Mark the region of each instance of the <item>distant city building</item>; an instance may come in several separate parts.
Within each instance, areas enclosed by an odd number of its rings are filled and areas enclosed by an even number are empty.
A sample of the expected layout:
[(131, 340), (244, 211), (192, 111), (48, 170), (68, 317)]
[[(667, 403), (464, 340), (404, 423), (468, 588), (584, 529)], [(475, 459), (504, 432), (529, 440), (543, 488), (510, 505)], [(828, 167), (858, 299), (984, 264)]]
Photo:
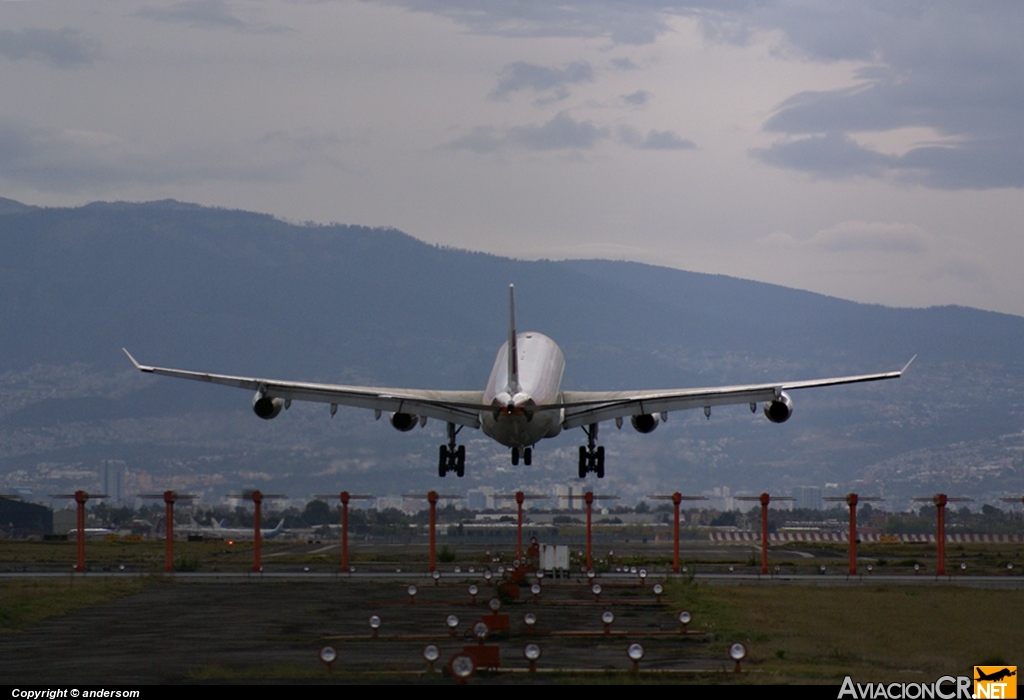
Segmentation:
[[(472, 489), (467, 492), (468, 507), (472, 510), (492, 510), (495, 508), (494, 487), (479, 487), (481, 488)], [(509, 503), (501, 503), (502, 506), (507, 507)]]
[(793, 493), (794, 498), (793, 507), (803, 509), (821, 510), (823, 506), (822, 493), (822, 488), (813, 486), (801, 486), (794, 488)]

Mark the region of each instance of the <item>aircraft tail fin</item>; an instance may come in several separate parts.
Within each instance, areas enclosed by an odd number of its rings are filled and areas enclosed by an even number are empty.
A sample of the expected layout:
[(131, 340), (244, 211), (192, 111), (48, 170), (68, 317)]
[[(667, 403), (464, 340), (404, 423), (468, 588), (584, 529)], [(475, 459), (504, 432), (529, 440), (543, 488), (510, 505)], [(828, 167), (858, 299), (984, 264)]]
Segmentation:
[(508, 349), (508, 366), (507, 370), (508, 380), (508, 392), (513, 395), (519, 391), (518, 372), (518, 357), (515, 320), (515, 308), (514, 285), (510, 284), (509, 288), (510, 298), (510, 315)]

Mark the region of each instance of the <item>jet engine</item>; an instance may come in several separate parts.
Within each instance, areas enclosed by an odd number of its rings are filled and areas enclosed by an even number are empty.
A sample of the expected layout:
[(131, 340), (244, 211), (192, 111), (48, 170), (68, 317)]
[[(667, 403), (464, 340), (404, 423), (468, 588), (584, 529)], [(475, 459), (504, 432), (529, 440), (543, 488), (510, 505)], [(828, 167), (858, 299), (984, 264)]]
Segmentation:
[(390, 421), (395, 429), (401, 432), (407, 432), (415, 428), (419, 420), (418, 415), (406, 413), (399, 412), (391, 414)]
[(255, 414), (262, 419), (269, 420), (274, 418), (279, 415), (284, 406), (284, 400), (268, 396), (257, 392), (253, 398), (252, 407)]
[(763, 410), (766, 417), (773, 423), (782, 423), (789, 419), (793, 410), (793, 406), (790, 396), (784, 392), (780, 392), (779, 397), (772, 401), (764, 403)]
[(643, 434), (651, 433), (655, 430), (659, 423), (659, 416), (654, 414), (640, 414), (631, 417), (631, 424), (635, 430)]

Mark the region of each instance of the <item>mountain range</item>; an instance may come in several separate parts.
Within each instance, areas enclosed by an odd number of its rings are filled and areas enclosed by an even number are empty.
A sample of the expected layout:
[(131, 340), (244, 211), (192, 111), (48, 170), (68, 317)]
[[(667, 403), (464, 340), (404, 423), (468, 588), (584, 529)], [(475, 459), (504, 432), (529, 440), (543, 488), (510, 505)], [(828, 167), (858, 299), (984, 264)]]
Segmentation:
[(507, 451), (478, 433), (462, 436), (468, 455), (465, 479), (440, 481), (436, 473), (437, 447), (445, 440), (443, 423), (401, 435), (367, 411), (342, 408), (332, 420), (326, 406), (295, 405), (272, 422), (254, 417), (248, 393), (141, 374), (132, 368), (121, 347), (146, 364), (294, 380), (427, 388), (482, 389), (507, 329), (507, 286), (516, 283), (518, 329), (543, 332), (561, 345), (568, 363), (562, 387), (581, 390), (665, 388), (789, 380), (894, 370), (919, 357), (900, 381), (794, 392), (794, 416), (777, 426), (741, 406), (674, 414), (650, 436), (604, 423), (600, 437), (608, 452), (606, 480), (587, 485), (632, 500), (654, 493), (701, 493), (720, 486), (743, 493), (785, 493), (805, 485), (886, 497), (894, 508), (938, 491), (990, 501), (1024, 492), (1024, 318), (962, 307), (900, 308), (861, 304), (775, 285), (634, 263), (599, 260), (527, 261), (429, 245), (395, 229), (289, 223), (267, 215), (167, 201), (142, 203), (98, 202), (75, 208), (39, 208), (0, 198), (0, 490), (29, 489), (36, 495), (75, 488), (104, 489), (115, 471), (126, 494), (175, 487), (214, 497), (252, 486), (300, 496), (346, 489), (385, 495), (432, 488), (461, 491), (478, 487), (545, 489), (557, 484), (577, 485), (576, 450), (586, 439), (578, 429), (537, 445), (532, 467), (511, 467)]

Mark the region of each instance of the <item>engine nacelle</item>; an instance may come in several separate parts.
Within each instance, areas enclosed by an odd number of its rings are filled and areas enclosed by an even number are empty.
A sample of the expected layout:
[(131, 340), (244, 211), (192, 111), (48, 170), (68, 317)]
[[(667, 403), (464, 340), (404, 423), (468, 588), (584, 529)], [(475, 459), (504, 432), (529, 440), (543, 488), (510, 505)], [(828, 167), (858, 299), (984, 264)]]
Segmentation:
[(778, 399), (769, 402), (765, 402), (763, 408), (765, 416), (773, 423), (782, 423), (789, 419), (792, 414), (793, 406), (791, 399), (785, 392), (781, 392)]
[(635, 415), (631, 417), (631, 424), (635, 430), (643, 434), (652, 433), (656, 428), (660, 422), (658, 414), (643, 414), (639, 415)]
[(418, 415), (406, 413), (399, 412), (391, 414), (390, 421), (395, 429), (401, 432), (407, 432), (415, 428), (419, 420)]
[(284, 407), (284, 401), (279, 398), (270, 397), (257, 392), (254, 397), (252, 403), (252, 407), (255, 414), (262, 419), (269, 420), (278, 416)]

